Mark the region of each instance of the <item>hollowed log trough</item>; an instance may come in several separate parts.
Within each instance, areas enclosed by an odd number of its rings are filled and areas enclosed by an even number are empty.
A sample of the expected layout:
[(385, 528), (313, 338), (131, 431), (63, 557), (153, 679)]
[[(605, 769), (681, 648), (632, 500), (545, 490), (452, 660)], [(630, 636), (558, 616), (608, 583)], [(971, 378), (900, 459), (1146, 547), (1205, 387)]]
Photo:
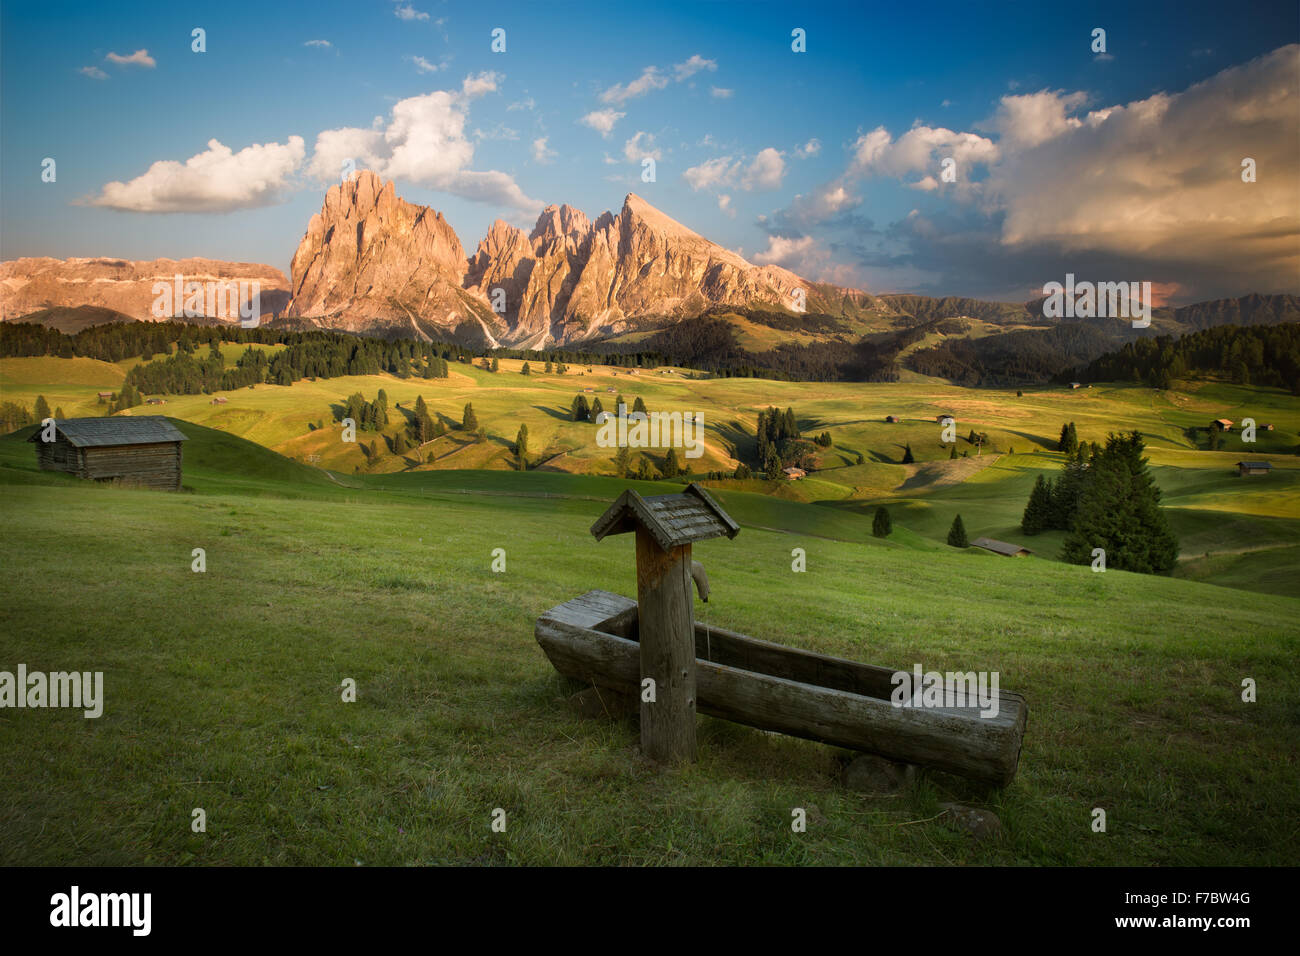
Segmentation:
[[(758, 640), (736, 632), (695, 623), (695, 709), (710, 716), (948, 772), (995, 786), (1006, 786), (1015, 776), (1027, 717), (1027, 705), (1020, 695), (1000, 692), (997, 716), (984, 717), (978, 707), (897, 707), (891, 702), (893, 669), (854, 662)], [(543, 614), (536, 623), (535, 636), (551, 663), (563, 676), (638, 698), (641, 678), (637, 602), (610, 592), (594, 589)]]

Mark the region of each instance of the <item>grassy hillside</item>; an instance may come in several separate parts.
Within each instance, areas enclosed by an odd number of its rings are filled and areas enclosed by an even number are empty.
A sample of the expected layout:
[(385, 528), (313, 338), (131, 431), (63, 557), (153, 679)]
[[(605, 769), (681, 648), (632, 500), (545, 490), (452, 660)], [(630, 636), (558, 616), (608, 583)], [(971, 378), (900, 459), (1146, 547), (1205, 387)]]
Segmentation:
[[(839, 753), (826, 747), (702, 718), (700, 763), (678, 773), (656, 774), (637, 761), (635, 723), (580, 720), (531, 634), (538, 613), (594, 586), (635, 595), (631, 538), (593, 541), (588, 526), (626, 482), (587, 475), (442, 471), (331, 477), (217, 430), (176, 422), (187, 431), (185, 493), (163, 494), (94, 485), (37, 470), (24, 431), (0, 440), (7, 623), (0, 645), (5, 665), (104, 671), (107, 705), (97, 721), (65, 711), (8, 710), (0, 730), (8, 771), (0, 780), (0, 863), (404, 864), (430, 863), (1233, 864), (1294, 861), (1299, 804), (1293, 743), (1300, 720), (1291, 687), (1300, 600), (1190, 582), (955, 551), (905, 531), (884, 542), (869, 536), (869, 515), (725, 489), (718, 495), (743, 526), (740, 537), (696, 547), (712, 578), (714, 601), (696, 607), (699, 619), (777, 641), (891, 666), (998, 670), (1003, 688), (1025, 694), (1031, 711), (1019, 776), (1008, 790), (990, 794), (936, 773), (895, 798), (848, 793), (836, 781)], [(990, 807), (1002, 818), (1008, 837), (982, 845), (941, 825), (936, 804), (952, 798)], [(790, 808), (816, 807), (808, 834), (790, 832)], [(1240, 702), (1242, 677), (1259, 681), (1259, 703)], [(1093, 807), (1108, 809), (1108, 834), (1089, 831)], [(791, 573), (791, 548), (807, 549), (807, 573)], [(190, 832), (192, 808), (207, 811), (208, 833)], [(505, 808), (508, 833), (490, 832), (490, 813)], [(506, 573), (491, 573), (491, 551), (506, 548)], [(357, 680), (358, 702), (342, 704), (339, 686)], [(193, 548), (206, 549), (207, 572), (191, 571)]]
[[(612, 450), (596, 445), (597, 426), (569, 421), (570, 404), (579, 393), (612, 409), (619, 398), (642, 398), (652, 410), (700, 412), (705, 420), (705, 454), (685, 463), (695, 474), (734, 470), (740, 460), (756, 464), (754, 429), (758, 410), (769, 405), (794, 408), (804, 434), (830, 433), (833, 445), (822, 453), (822, 469), (800, 482), (750, 480), (713, 483), (726, 491), (819, 505), (828, 512), (818, 520), (831, 537), (845, 536), (834, 525), (845, 514), (868, 516), (881, 503), (891, 508), (897, 531), (940, 544), (958, 512), (971, 533), (1021, 543), (1049, 560), (1059, 553), (1061, 535), (1020, 536), (1018, 523), (1036, 474), (1057, 472), (1061, 457), (1053, 450), (1063, 422), (1075, 421), (1081, 440), (1102, 441), (1111, 430), (1142, 431), (1183, 555), (1176, 575), (1269, 593), (1300, 595), (1300, 575), (1294, 575), (1300, 534), (1300, 401), (1278, 390), (1201, 382), (1183, 382), (1175, 391), (1107, 384), (1081, 389), (971, 390), (932, 380), (880, 384), (774, 382), (754, 379), (709, 379), (682, 369), (639, 370), (638, 375), (607, 366), (574, 366), (567, 375), (545, 374), (537, 361), (525, 377), (520, 360), (502, 359), (497, 373), (455, 362), (447, 380), (398, 379), (388, 374), (299, 382), (287, 387), (264, 385), (223, 393), (224, 405), (207, 395), (167, 396), (165, 406), (134, 408), (129, 414), (163, 413), (258, 443), (291, 458), (348, 476), (420, 476), (445, 471), (506, 471), (515, 467), (511, 446), (521, 423), (530, 429), (530, 467), (543, 474), (613, 475)], [(0, 390), (6, 399), (31, 405), (40, 393), (70, 416), (103, 414), (96, 392), (117, 389), (136, 358), (112, 365), (87, 359), (25, 358), (0, 360)], [(358, 442), (378, 444), (379, 455), (372, 461), (357, 443), (346, 443), (333, 417), (353, 391), (373, 399), (382, 387), (390, 399), (389, 437), (400, 431), (421, 395), (450, 432), (416, 451), (396, 456), (377, 432), (358, 432)], [(1221, 417), (1273, 425), (1248, 446), (1235, 431), (1226, 435), (1222, 451), (1206, 452), (1186, 431)], [(1266, 478), (1238, 478), (1233, 464), (1244, 457), (1269, 460), (1275, 471)], [(953, 461), (936, 419), (941, 413), (956, 415), (959, 459)], [(458, 428), (465, 404), (472, 402), (487, 435), (483, 443)], [(965, 440), (971, 430), (988, 433), (988, 444), (979, 449)], [(227, 344), (226, 361), (233, 364), (243, 347)], [(909, 445), (917, 463), (900, 464)]]

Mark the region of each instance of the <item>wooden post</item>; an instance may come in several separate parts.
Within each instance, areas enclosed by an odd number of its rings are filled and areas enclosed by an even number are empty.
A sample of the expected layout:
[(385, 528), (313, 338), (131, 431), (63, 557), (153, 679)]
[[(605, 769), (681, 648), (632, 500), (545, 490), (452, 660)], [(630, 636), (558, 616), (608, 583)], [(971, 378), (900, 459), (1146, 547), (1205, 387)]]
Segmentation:
[(648, 702), (642, 689), (640, 706), (642, 750), (649, 759), (665, 763), (692, 762), (696, 752), (696, 686), (693, 605), (691, 590), (691, 545), (687, 543), (666, 552), (644, 527), (636, 527), (636, 549), (639, 619), (640, 677), (654, 680), (655, 701)]

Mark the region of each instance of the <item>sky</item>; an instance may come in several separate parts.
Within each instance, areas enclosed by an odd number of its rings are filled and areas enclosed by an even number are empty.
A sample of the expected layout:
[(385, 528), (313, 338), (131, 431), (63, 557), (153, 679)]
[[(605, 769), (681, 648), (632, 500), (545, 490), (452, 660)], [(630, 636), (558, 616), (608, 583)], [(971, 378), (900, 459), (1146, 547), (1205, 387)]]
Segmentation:
[(808, 278), (866, 289), (1026, 301), (1069, 273), (1096, 281), (1151, 281), (1159, 299), (1177, 304), (1256, 292), (1300, 292), (1300, 10), (1295, 3), (1002, 4), (938, 3), (457, 3), (422, 0), (283, 3), (6, 2), (0, 15), (0, 257), (202, 257), (269, 264), (285, 271), (310, 219), (348, 162), (395, 181), (399, 197), (441, 210), (470, 254), (496, 218), (530, 229), (543, 205), (569, 203), (594, 218), (633, 191), (683, 224), (758, 264), (780, 264)]

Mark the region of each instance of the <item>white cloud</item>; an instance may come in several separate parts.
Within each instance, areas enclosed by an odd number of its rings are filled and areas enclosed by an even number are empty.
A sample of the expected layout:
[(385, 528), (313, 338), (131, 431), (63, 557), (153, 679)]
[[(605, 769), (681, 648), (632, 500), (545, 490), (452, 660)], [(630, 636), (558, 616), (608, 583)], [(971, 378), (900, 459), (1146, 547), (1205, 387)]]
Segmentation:
[(1083, 125), (1082, 120), (1068, 115), (1076, 111), (1088, 101), (1087, 93), (1079, 92), (1063, 95), (1062, 91), (1045, 91), (1037, 93), (1002, 97), (997, 114), (988, 125), (999, 134), (999, 143), (1009, 147), (1032, 147)]
[(118, 65), (137, 65), (149, 68), (156, 67), (156, 61), (148, 54), (147, 49), (140, 49), (129, 55), (125, 56), (110, 51), (104, 59)]
[[(918, 125), (895, 140), (883, 126), (858, 137), (842, 175), (773, 215), (771, 231), (805, 237), (814, 226), (851, 230), (846, 246), (858, 249), (869, 269), (892, 268), (880, 262), (905, 263), (913, 281), (935, 282), (981, 294), (1042, 286), (1044, 269), (1150, 281), (1177, 287), (1189, 301), (1259, 292), (1296, 292), (1300, 271), (1300, 154), (1294, 149), (1300, 105), (1300, 45), (1290, 44), (1176, 92), (1160, 91), (1142, 99), (1090, 109), (1086, 92), (1053, 90), (1003, 95), (993, 116), (980, 126), (993, 136)], [(886, 255), (868, 245), (871, 222), (840, 215), (859, 203), (853, 184), (866, 176), (892, 177), (913, 189), (966, 205), (962, 211), (911, 215), (881, 233), (903, 244), (901, 253)], [(763, 254), (783, 262), (801, 251), (787, 238)], [(942, 183), (940, 161), (951, 155), (958, 163), (957, 183)], [(1257, 161), (1258, 182), (1244, 183), (1240, 176), (1245, 156)]]
[(442, 67), (441, 65), (432, 63), (425, 58), (417, 55), (408, 57), (409, 60), (415, 64), (418, 72), (422, 74), (429, 73), (433, 73), (439, 71)]
[(760, 151), (741, 177), (741, 188), (748, 190), (772, 190), (780, 188), (785, 170), (785, 164), (781, 153), (774, 148), (769, 147)]
[(422, 21), (429, 20), (429, 14), (417, 10), (410, 4), (396, 6), (394, 13), (397, 18), (404, 21)]
[(485, 71), (477, 74), (468, 75), (462, 85), (462, 94), (468, 98), (475, 98), (489, 92), (495, 92), (498, 88), (499, 83), (504, 80), (504, 76), (494, 71)]
[(812, 138), (805, 145), (795, 148), (795, 155), (802, 159), (817, 155), (820, 152), (822, 144), (818, 138)]
[(712, 96), (715, 98), (724, 99), (731, 98), (734, 93), (734, 89), (728, 88), (721, 88), (714, 86), (711, 90)]
[(792, 262), (802, 261), (816, 246), (816, 240), (811, 236), (791, 238), (769, 235), (767, 249), (754, 255), (753, 260), (758, 265), (787, 265)]
[(688, 168), (682, 176), (694, 191), (702, 189), (717, 186), (726, 185), (734, 181), (734, 172), (735, 166), (730, 155), (709, 160), (696, 166)]
[[(990, 173), (989, 202), (1004, 215), (1001, 238), (1004, 243), (1050, 242), (1071, 249), (1099, 250), (1128, 257), (1148, 256), (1168, 263), (1194, 263), (1251, 273), (1290, 268), (1291, 286), (1300, 271), (1300, 163), (1295, 148), (1300, 97), (1300, 45), (1293, 44), (1217, 74), (1178, 93), (1156, 93), (1148, 98), (1072, 116), (1086, 101), (1082, 94), (1005, 97), (996, 117), (1001, 130), (1016, 145)], [(1256, 183), (1241, 182), (1241, 162), (1246, 155), (1255, 160), (1260, 174)]]
[(686, 61), (673, 65), (676, 80), (680, 82), (703, 70), (716, 71), (717, 67), (716, 61), (703, 58), (698, 54), (694, 54)]
[(525, 110), (530, 111), (534, 110), (536, 106), (535, 100), (531, 97), (526, 97), (525, 99), (511, 103), (507, 107), (507, 111)]
[(609, 104), (622, 105), (628, 100), (667, 86), (669, 81), (654, 65), (645, 68), (640, 76), (626, 85), (616, 84), (600, 94), (601, 102)]
[(860, 137), (854, 145), (854, 158), (849, 173), (859, 175), (885, 175), (897, 177), (936, 170), (944, 158), (953, 158), (963, 179), (975, 165), (987, 166), (999, 157), (999, 148), (991, 140), (973, 133), (957, 133), (947, 129), (916, 125), (895, 142), (882, 126)]
[(761, 150), (747, 166), (743, 160), (735, 160), (730, 156), (719, 157), (689, 168), (683, 173), (683, 177), (693, 190), (731, 186), (738, 186), (746, 191), (775, 189), (781, 186), (785, 165), (782, 155), (778, 150), (770, 147)]
[(580, 118), (579, 122), (597, 131), (604, 137), (608, 136), (619, 119), (623, 118), (627, 114), (611, 109), (604, 109), (591, 112)]
[(645, 158), (651, 158), (657, 161), (662, 160), (662, 154), (654, 145), (655, 135), (643, 131), (639, 131), (626, 141), (624, 147), (624, 157), (628, 162), (639, 163)]
[(436, 91), (401, 100), (393, 106), (391, 117), (369, 129), (343, 128), (323, 131), (318, 135), (308, 174), (322, 182), (336, 181), (344, 159), (369, 168), (381, 176), (435, 188), (468, 199), (511, 206), (522, 211), (537, 211), (543, 204), (526, 196), (510, 175), (502, 172), (470, 170), (475, 146), (464, 133), (471, 100), (496, 89), (502, 77), (492, 72), (468, 76), (459, 90)]
[(517, 141), (519, 137), (518, 131), (501, 123), (497, 123), (489, 129), (475, 129), (473, 134), (475, 139), (479, 141), (490, 140)]
[(731, 196), (726, 194), (720, 194), (718, 197), (718, 208), (724, 213), (735, 219), (736, 213), (731, 204)]
[(304, 161), (305, 145), (302, 136), (289, 136), (287, 144), (253, 144), (236, 153), (215, 139), (209, 141), (207, 150), (188, 159), (184, 164), (169, 160), (154, 162), (144, 174), (126, 183), (116, 181), (107, 183), (89, 204), (123, 211), (164, 213), (171, 212), (222, 212), (273, 205), (281, 200), (283, 191), (290, 186), (289, 178)]
[(78, 72), (95, 80), (105, 80), (109, 78), (107, 73), (95, 66), (87, 66), (79, 69)]
[(329, 40), (319, 39), (307, 41), (303, 44), (306, 47), (330, 48), (332, 45)]
[(533, 141), (532, 148), (532, 155), (535, 162), (542, 165), (546, 165), (552, 162), (557, 154), (555, 151), (548, 148), (548, 137), (541, 137)]

